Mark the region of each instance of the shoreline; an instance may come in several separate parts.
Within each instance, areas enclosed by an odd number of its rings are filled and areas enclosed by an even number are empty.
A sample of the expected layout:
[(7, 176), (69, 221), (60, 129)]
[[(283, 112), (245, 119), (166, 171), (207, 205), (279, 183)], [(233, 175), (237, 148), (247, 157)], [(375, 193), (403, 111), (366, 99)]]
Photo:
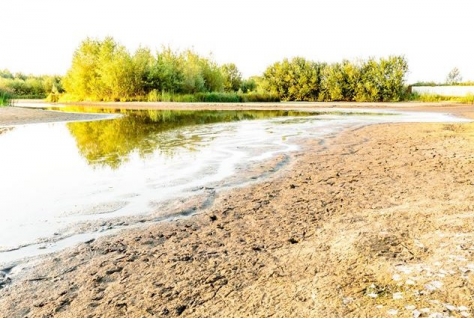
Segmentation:
[(33, 124), (37, 124), (59, 122), (84, 121), (102, 120), (114, 118), (118, 115), (114, 114), (80, 113), (51, 111), (31, 108), (12, 106), (7, 107), (0, 107), (0, 128), (10, 127), (18, 125)]
[[(388, 310), (397, 310), (397, 316), (412, 316), (412, 311), (430, 308), (429, 312), (456, 315), (471, 311), (473, 306), (469, 292), (474, 286), (469, 266), (474, 264), (469, 243), (474, 220), (472, 165), (474, 150), (474, 124), (426, 124), (378, 124), (344, 132), (321, 141), (307, 141), (302, 150), (292, 155), (293, 163), (273, 178), (248, 187), (218, 194), (215, 204), (196, 216), (139, 230), (133, 230), (80, 245), (49, 257), (30, 271), (19, 282), (0, 290), (0, 308), (6, 316), (110, 317), (167, 316), (207, 317), (212, 316), (297, 316), (301, 317), (348, 316), (389, 316)], [(471, 106), (457, 106), (449, 109), (463, 116), (474, 114)], [(458, 310), (449, 310), (447, 303)], [(403, 298), (393, 298), (400, 292)]]

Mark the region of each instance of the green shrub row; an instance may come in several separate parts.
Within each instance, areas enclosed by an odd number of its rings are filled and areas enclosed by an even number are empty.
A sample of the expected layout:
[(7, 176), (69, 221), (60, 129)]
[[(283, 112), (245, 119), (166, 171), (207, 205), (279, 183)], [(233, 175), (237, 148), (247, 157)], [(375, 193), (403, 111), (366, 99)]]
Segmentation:
[(450, 102), (468, 104), (474, 104), (474, 94), (468, 94), (465, 96), (448, 96), (436, 94), (428, 93), (420, 93), (414, 92), (409, 96), (409, 100), (413, 101), (426, 102)]
[(247, 93), (229, 92), (230, 93), (222, 92), (203, 92), (192, 94), (172, 94), (164, 92), (160, 93), (153, 89), (148, 95), (146, 100), (150, 102), (180, 102), (189, 103), (193, 102), (214, 103), (236, 103), (259, 102), (279, 102), (280, 100), (276, 94), (251, 92)]

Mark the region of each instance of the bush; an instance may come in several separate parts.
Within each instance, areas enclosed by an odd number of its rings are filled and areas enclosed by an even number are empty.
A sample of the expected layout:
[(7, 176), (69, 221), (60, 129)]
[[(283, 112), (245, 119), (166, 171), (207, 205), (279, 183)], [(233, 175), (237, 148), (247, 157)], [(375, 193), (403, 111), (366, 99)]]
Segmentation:
[(245, 93), (240, 95), (241, 101), (242, 102), (280, 102), (280, 99), (277, 94), (265, 93), (249, 92), (251, 93)]
[(461, 98), (460, 102), (466, 104), (474, 104), (474, 94), (468, 93), (465, 97)]
[(280, 102), (279, 98), (276, 94), (251, 92), (249, 93), (221, 92), (213, 92), (189, 94), (173, 94), (166, 92), (158, 93), (155, 89), (148, 94), (148, 95), (146, 100), (150, 102), (170, 102), (193, 103), (236, 103), (259, 102)]
[(13, 99), (11, 92), (8, 91), (8, 90), (0, 88), (0, 106), (7, 106), (12, 104), (12, 97)]

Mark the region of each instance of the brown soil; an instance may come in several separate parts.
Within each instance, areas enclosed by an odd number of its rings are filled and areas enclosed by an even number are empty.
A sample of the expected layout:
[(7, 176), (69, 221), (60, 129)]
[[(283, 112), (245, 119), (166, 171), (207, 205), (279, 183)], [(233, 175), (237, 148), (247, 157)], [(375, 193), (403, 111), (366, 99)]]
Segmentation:
[[(380, 317), (443, 316), (468, 317), (474, 315), (474, 244), (474, 123), (462, 124), (398, 124), (376, 125), (348, 131), (324, 141), (307, 141), (303, 151), (293, 155), (293, 164), (271, 180), (218, 195), (215, 205), (196, 216), (132, 231), (82, 244), (46, 259), (12, 284), (0, 291), (0, 313), (7, 317), (93, 317), (340, 317)], [(455, 106), (449, 112), (473, 117), (473, 107)]]

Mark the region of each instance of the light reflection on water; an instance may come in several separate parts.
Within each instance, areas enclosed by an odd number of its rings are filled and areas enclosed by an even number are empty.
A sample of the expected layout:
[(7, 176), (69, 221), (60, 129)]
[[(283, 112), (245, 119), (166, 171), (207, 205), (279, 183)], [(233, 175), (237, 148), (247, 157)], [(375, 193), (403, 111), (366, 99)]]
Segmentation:
[[(303, 113), (273, 112), (226, 112), (217, 117), (211, 112), (194, 113), (185, 111), (173, 115), (169, 112), (139, 112), (135, 111), (124, 117), (112, 120), (87, 122), (25, 125), (16, 127), (0, 135), (0, 175), (2, 179), (0, 186), (0, 211), (2, 218), (0, 225), (0, 251), (36, 242), (41, 238), (63, 237), (77, 231), (69, 229), (72, 224), (123, 216), (146, 214), (153, 210), (152, 203), (195, 194), (194, 190), (229, 178), (238, 166), (250, 161), (262, 160), (277, 152), (290, 151), (294, 146), (280, 143), (278, 137), (268, 131), (268, 127), (278, 123), (277, 119), (265, 121), (245, 121), (249, 118), (266, 118), (277, 115), (299, 115)], [(231, 122), (237, 118), (244, 121)]]
[[(44, 238), (50, 243), (74, 235), (101, 231), (108, 220), (134, 216), (130, 224), (136, 223), (138, 219), (156, 220), (173, 212), (169, 203), (184, 201), (200, 196), (210, 199), (217, 189), (242, 185), (249, 181), (248, 171), (279, 154), (285, 155), (298, 149), (297, 138), (321, 138), (346, 127), (393, 120), (378, 116), (346, 116), (328, 115), (297, 117), (306, 113), (282, 111), (203, 111), (199, 112), (133, 111), (118, 119), (102, 121), (27, 125), (16, 127), (0, 134), (0, 193), (2, 197), (0, 204), (0, 265), (25, 256), (38, 253), (38, 249), (27, 248), (8, 252), (4, 251), (39, 242)], [(83, 240), (82, 236), (71, 237)], [(246, 119), (260, 119), (251, 122)], [(406, 117), (407, 122), (414, 117)]]

